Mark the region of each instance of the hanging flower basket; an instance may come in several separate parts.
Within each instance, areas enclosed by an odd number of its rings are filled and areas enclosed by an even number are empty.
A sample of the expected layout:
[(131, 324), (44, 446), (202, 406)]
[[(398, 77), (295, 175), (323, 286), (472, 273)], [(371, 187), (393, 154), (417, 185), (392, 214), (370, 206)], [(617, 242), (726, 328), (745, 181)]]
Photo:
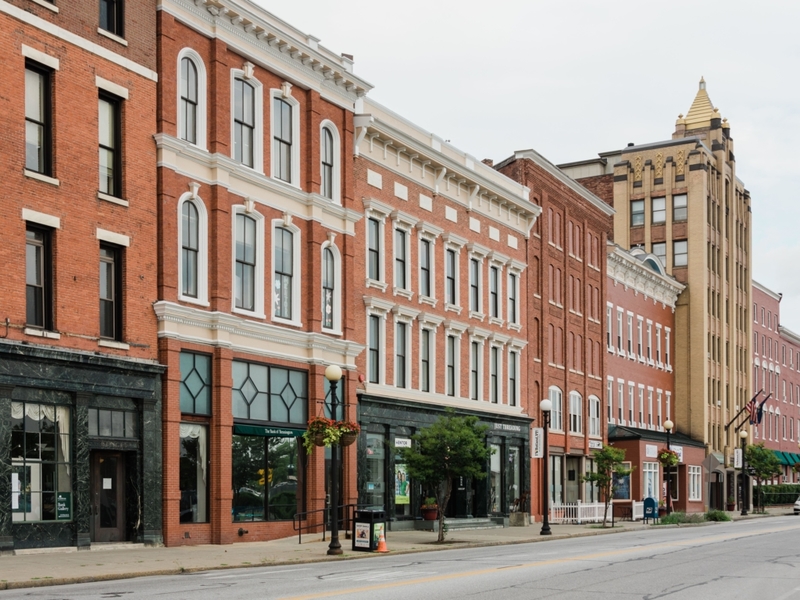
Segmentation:
[(308, 428), (303, 435), (303, 444), (308, 454), (311, 454), (315, 446), (325, 447), (337, 444), (344, 446), (350, 445), (355, 442), (360, 431), (360, 427), (356, 422), (342, 421), (337, 421), (319, 416), (313, 418), (308, 421)]
[(667, 467), (671, 467), (676, 465), (679, 463), (679, 459), (678, 454), (674, 451), (670, 449), (662, 449), (658, 454), (658, 459), (662, 466)]
[(326, 445), (325, 442), (325, 438), (324, 433), (315, 433), (313, 437), (313, 442), (315, 446), (323, 447)]
[(340, 439), (340, 446), (348, 446), (353, 444), (357, 440), (359, 433), (355, 432), (348, 431), (343, 433)]

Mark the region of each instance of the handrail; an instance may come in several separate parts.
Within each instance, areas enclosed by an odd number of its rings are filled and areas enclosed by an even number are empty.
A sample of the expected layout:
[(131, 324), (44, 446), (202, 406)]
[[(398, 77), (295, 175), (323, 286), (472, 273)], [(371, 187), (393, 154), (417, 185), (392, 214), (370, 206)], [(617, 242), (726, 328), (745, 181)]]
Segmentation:
[[(326, 534), (329, 523), (328, 514), (331, 508), (327, 505), (325, 508), (297, 513), (293, 517), (293, 530), (298, 532), (298, 543), (302, 544), (302, 532), (317, 528), (321, 526), (323, 535), (322, 541), (326, 541)], [(340, 525), (339, 530), (349, 532), (353, 514), (356, 509), (374, 505), (373, 504), (351, 503), (351, 504), (339, 505), (336, 510), (341, 516), (339, 519)], [(323, 516), (322, 522), (308, 523), (308, 517), (321, 512)], [(342, 509), (345, 510), (342, 516)]]

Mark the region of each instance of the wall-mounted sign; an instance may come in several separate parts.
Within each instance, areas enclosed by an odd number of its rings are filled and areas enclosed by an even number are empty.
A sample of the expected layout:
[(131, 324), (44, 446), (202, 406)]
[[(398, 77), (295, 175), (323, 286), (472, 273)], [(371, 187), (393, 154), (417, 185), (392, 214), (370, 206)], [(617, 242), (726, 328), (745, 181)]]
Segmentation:
[(493, 429), (496, 430), (509, 431), (516, 432), (522, 432), (522, 426), (518, 425), (499, 423), (493, 423)]
[(56, 520), (63, 521), (68, 521), (72, 519), (71, 508), (72, 508), (71, 501), (71, 492), (57, 492), (56, 497)]
[(683, 448), (684, 447), (680, 446), (671, 445), (670, 448), (672, 450), (678, 455), (679, 461), (682, 464), (684, 460), (683, 455)]
[(589, 449), (602, 449), (603, 445), (602, 441), (600, 440), (589, 440), (589, 444), (588, 445)]
[(411, 448), (411, 440), (410, 438), (406, 438), (396, 437), (395, 440), (395, 447), (398, 448)]
[(645, 444), (645, 454), (647, 458), (657, 458), (658, 452), (658, 446), (653, 444)]
[(531, 431), (532, 435), (531, 442), (531, 458), (543, 458), (543, 439), (544, 435), (543, 428), (533, 428)]
[(742, 448), (738, 448), (734, 450), (734, 458), (733, 462), (734, 464), (734, 468), (742, 468)]

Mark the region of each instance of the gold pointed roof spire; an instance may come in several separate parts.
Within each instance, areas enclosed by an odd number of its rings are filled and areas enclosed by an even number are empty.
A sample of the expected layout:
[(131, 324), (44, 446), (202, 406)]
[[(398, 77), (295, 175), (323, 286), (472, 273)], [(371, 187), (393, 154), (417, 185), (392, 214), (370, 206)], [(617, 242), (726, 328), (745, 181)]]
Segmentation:
[(711, 126), (711, 118), (719, 118), (718, 114), (715, 115), (715, 110), (706, 90), (706, 84), (705, 79), (701, 77), (698, 91), (690, 108), (684, 119), (687, 129), (692, 129)]

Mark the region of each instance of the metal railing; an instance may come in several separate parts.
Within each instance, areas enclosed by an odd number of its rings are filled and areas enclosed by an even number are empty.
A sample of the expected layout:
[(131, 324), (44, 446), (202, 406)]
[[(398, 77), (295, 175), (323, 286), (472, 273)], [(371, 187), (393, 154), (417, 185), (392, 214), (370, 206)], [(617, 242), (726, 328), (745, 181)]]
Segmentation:
[[(319, 528), (322, 528), (322, 541), (326, 541), (326, 534), (330, 526), (330, 507), (300, 513), (296, 513), (293, 517), (293, 530), (298, 532), (298, 543), (302, 543), (302, 531), (318, 533)], [(347, 535), (351, 531), (354, 511), (361, 508), (364, 508), (375, 505), (365, 504), (353, 504), (340, 505), (337, 507), (339, 515), (339, 531), (343, 532)], [(321, 515), (321, 519), (309, 519), (310, 515)]]

